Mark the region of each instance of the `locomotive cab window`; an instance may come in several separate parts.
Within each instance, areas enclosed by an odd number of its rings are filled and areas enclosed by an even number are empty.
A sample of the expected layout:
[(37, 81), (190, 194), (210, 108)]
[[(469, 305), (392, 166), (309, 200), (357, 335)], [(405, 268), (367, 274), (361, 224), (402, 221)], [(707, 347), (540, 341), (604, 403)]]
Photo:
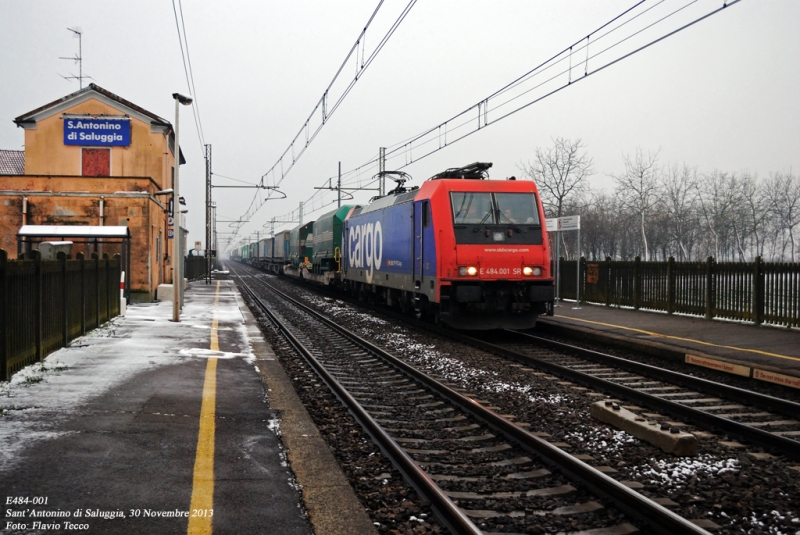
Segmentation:
[(530, 193), (450, 192), (451, 204), (456, 243), (461, 244), (478, 244), (503, 242), (513, 244), (542, 244), (542, 233), (536, 194)]
[(454, 222), (456, 225), (469, 224), (494, 223), (494, 208), (491, 193), (459, 192), (451, 192), (451, 201), (452, 205)]
[(504, 223), (523, 224), (539, 225), (539, 217), (534, 195), (522, 193), (494, 193), (497, 206), (498, 224)]
[(430, 210), (429, 201), (425, 200), (422, 204), (422, 224), (424, 228), (429, 228), (431, 219), (430, 214)]

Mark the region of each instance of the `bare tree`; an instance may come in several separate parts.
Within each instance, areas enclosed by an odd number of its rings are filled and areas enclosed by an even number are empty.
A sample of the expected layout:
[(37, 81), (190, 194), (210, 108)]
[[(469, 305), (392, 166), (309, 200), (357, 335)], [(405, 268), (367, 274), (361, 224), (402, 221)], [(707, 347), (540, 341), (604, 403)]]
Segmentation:
[(644, 155), (641, 148), (637, 148), (634, 157), (624, 156), (625, 172), (621, 175), (612, 175), (617, 185), (616, 194), (623, 208), (627, 209), (636, 214), (639, 221), (644, 260), (649, 260), (648, 244), (646, 232), (646, 222), (648, 213), (659, 203), (662, 195), (659, 182), (660, 172), (657, 166), (657, 158), (658, 152)]
[(679, 261), (688, 260), (690, 256), (687, 246), (696, 227), (697, 179), (697, 170), (684, 164), (681, 169), (676, 165), (671, 166), (664, 176), (664, 195), (662, 199), (667, 215), (669, 233), (677, 246)]
[(594, 174), (593, 161), (585, 152), (586, 145), (582, 143), (581, 139), (571, 140), (559, 137), (553, 140), (553, 147), (546, 149), (537, 148), (535, 152), (535, 162), (520, 166), (523, 173), (537, 184), (544, 205), (548, 214), (553, 217), (561, 217), (566, 203), (586, 191), (585, 179)]
[(737, 178), (734, 173), (726, 173), (715, 170), (711, 173), (704, 176), (698, 187), (699, 194), (698, 199), (702, 218), (705, 224), (706, 231), (710, 233), (713, 243), (709, 251), (717, 260), (731, 252), (731, 238), (735, 238), (736, 208), (741, 205)]
[(800, 223), (800, 182), (790, 169), (788, 173), (777, 173), (771, 174), (765, 185), (766, 196), (768, 200), (770, 209), (784, 235), (784, 239), (788, 237), (791, 257), (792, 262), (796, 261), (795, 250), (795, 229)]
[(743, 218), (742, 224), (747, 229), (747, 233), (751, 238), (751, 244), (755, 246), (750, 257), (763, 256), (763, 240), (762, 236), (765, 231), (764, 227), (769, 214), (763, 188), (759, 185), (758, 176), (754, 174), (746, 173), (741, 177), (741, 198)]

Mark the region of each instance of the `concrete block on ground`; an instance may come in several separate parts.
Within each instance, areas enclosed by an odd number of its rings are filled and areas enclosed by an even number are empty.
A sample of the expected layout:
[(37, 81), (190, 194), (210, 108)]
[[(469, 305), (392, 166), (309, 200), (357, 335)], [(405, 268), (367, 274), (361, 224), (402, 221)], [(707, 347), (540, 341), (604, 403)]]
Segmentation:
[(590, 412), (593, 417), (627, 432), (660, 448), (665, 452), (683, 456), (697, 455), (697, 439), (693, 434), (680, 431), (674, 434), (670, 429), (662, 430), (660, 425), (652, 423), (634, 413), (615, 404), (606, 405), (604, 401), (599, 401), (590, 405)]
[(173, 301), (173, 288), (172, 284), (160, 284), (157, 289), (157, 299), (160, 301)]

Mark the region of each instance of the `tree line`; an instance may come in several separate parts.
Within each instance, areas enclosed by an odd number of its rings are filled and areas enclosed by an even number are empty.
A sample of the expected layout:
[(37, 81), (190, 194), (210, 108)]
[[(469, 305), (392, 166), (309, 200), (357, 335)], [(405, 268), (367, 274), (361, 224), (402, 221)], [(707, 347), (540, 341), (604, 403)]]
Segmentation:
[(637, 256), (643, 260), (660, 261), (673, 257), (678, 261), (697, 261), (712, 256), (718, 261), (752, 261), (758, 255), (765, 260), (797, 262), (800, 251), (800, 180), (791, 170), (771, 172), (765, 178), (749, 172), (701, 171), (686, 164), (661, 165), (658, 153), (637, 148), (633, 154), (623, 156), (624, 172), (610, 175), (614, 183), (613, 191), (592, 189), (587, 180), (597, 172), (582, 140), (556, 138), (550, 148), (536, 148), (533, 160), (520, 166), (523, 175), (537, 183), (547, 217), (581, 215), (581, 243), (578, 251), (575, 232), (560, 233), (562, 257), (573, 258), (577, 254), (591, 260), (602, 260), (607, 256), (617, 260), (631, 260)]

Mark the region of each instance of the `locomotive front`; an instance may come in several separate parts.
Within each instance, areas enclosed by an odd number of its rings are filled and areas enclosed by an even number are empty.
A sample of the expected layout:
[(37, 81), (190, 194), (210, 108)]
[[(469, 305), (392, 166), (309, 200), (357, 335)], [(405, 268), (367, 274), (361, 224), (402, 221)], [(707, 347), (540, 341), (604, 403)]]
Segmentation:
[(431, 204), (436, 210), (432, 217), (439, 228), (439, 313), (443, 322), (462, 329), (492, 329), (497, 328), (524, 329), (533, 327), (539, 314), (551, 314), (554, 297), (554, 282), (551, 272), (551, 261), (543, 210), (535, 183), (528, 181), (504, 180), (485, 180), (486, 170), (492, 164), (474, 164), (465, 168), (451, 169), (432, 178), (436, 189), (431, 192)]

